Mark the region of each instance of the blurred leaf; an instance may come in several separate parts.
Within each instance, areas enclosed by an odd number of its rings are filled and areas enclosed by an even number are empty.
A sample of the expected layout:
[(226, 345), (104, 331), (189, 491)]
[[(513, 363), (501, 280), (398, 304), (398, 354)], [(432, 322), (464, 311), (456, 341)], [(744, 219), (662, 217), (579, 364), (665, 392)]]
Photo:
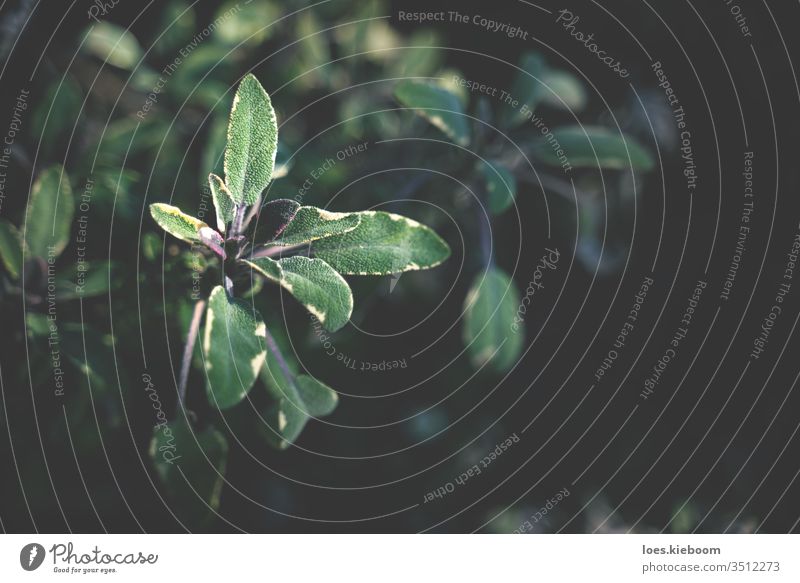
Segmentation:
[(229, 408), (239, 403), (249, 392), (257, 376), (266, 356), (265, 340), (265, 325), (259, 313), (249, 303), (228, 296), (223, 287), (217, 285), (210, 295), (206, 316), (203, 347), (207, 377), (207, 390), (209, 402), (221, 409)]
[(226, 230), (226, 225), (233, 220), (235, 212), (235, 204), (223, 180), (218, 176), (212, 173), (208, 177), (209, 185), (212, 195), (212, 199), (215, 209), (215, 213), (218, 230), (224, 234)]
[(154, 261), (161, 253), (163, 245), (161, 237), (152, 232), (147, 232), (142, 235), (141, 242), (142, 255), (149, 261)]
[(83, 46), (85, 50), (103, 61), (120, 68), (134, 71), (142, 56), (143, 52), (136, 38), (126, 29), (109, 22), (104, 21), (90, 26), (86, 40)]
[(279, 238), (271, 242), (270, 245), (288, 246), (311, 242), (319, 239), (349, 232), (356, 228), (360, 222), (360, 216), (355, 213), (340, 213), (327, 211), (316, 207), (304, 206), (298, 210), (289, 224), (283, 231)]
[[(572, 167), (600, 168), (617, 170), (629, 168), (646, 171), (653, 168), (654, 161), (650, 154), (635, 139), (599, 126), (569, 126), (553, 130), (554, 138), (560, 145)], [(561, 166), (562, 162), (551, 142), (545, 137), (537, 141), (533, 148), (534, 155), (541, 161), (552, 165)]]
[(116, 272), (116, 266), (112, 261), (102, 260), (75, 264), (75, 271), (81, 270), (82, 282), (79, 286), (78, 272), (71, 278), (60, 277), (56, 279), (57, 298), (64, 300), (92, 297), (107, 293), (111, 289), (116, 289), (121, 285), (121, 281)]
[(124, 417), (117, 378), (126, 378), (123, 363), (115, 358), (115, 354), (111, 347), (111, 339), (85, 323), (70, 323), (62, 325), (60, 332), (62, 346), (68, 360), (81, 374), (78, 384), (87, 404), (91, 402), (93, 410), (100, 415), (106, 427), (115, 429), (123, 426)]
[(337, 271), (343, 274), (368, 275), (386, 275), (435, 267), (448, 258), (450, 254), (449, 246), (430, 228), (404, 216), (378, 211), (364, 211), (356, 214), (361, 218), (360, 225), (350, 232), (316, 241), (312, 248), (314, 254), (328, 263)]
[(476, 369), (486, 364), (485, 368), (498, 373), (506, 372), (516, 363), (523, 347), (524, 337), (521, 331), (511, 329), (520, 303), (520, 294), (512, 280), (498, 267), (490, 267), (486, 272), (478, 275), (465, 299), (463, 337), (472, 364)]
[[(338, 403), (338, 395), (334, 390), (310, 376), (303, 374), (297, 375), (297, 366), (293, 359), (287, 359), (286, 365), (288, 370), (284, 370), (274, 352), (270, 350), (260, 376), (269, 393), (275, 401), (265, 412), (265, 418), (267, 425), (265, 433), (270, 443), (280, 449), (285, 449), (296, 440), (311, 417), (320, 417), (330, 414)], [(281, 343), (282, 353), (285, 357), (289, 353)]]
[(272, 180), (274, 180), (285, 177), (291, 169), (293, 162), (290, 158), (290, 153), (284, 144), (279, 140), (278, 142), (275, 165), (272, 176)]
[(504, 103), (501, 107), (501, 118), (504, 124), (513, 125), (520, 123), (527, 118), (524, 114), (523, 105), (527, 108), (528, 112), (534, 112), (546, 90), (541, 82), (546, 66), (544, 59), (539, 53), (529, 52), (522, 56), (518, 66), (524, 70), (517, 72), (510, 90), (510, 97), (520, 103), (514, 109), (510, 104)]
[(156, 54), (168, 56), (178, 52), (180, 48), (184, 47), (191, 38), (196, 28), (196, 20), (194, 11), (191, 5), (184, 0), (170, 0), (162, 10), (159, 24), (155, 29), (156, 37), (153, 42), (153, 50)]
[(275, 164), (278, 131), (276, 117), (269, 97), (259, 82), (251, 73), (242, 80), (237, 90), (231, 110), (224, 164), (225, 168), (225, 180), (235, 203), (251, 205), (256, 203), (261, 193), (271, 180)]
[(72, 130), (82, 124), (80, 117), (83, 101), (83, 97), (80, 86), (68, 75), (51, 83), (48, 87), (45, 95), (36, 108), (31, 118), (30, 134), (41, 148), (40, 155), (48, 159), (60, 141), (62, 137), (68, 137)]
[(296, 216), (300, 207), (299, 203), (290, 199), (277, 199), (266, 203), (262, 206), (256, 219), (256, 228), (252, 240), (257, 244), (269, 242), (279, 237), (290, 223)]
[(218, 9), (215, 21), (219, 23), (214, 30), (214, 40), (232, 47), (248, 48), (260, 45), (274, 33), (275, 29), (274, 22), (282, 15), (276, 3), (260, 1), (243, 3), (236, 0), (229, 0)]
[(443, 54), (441, 48), (443, 41), (439, 34), (434, 29), (424, 28), (414, 32), (406, 41), (397, 42), (391, 46), (400, 47), (405, 44), (406, 47), (391, 51), (400, 55), (400, 60), (395, 68), (396, 72), (392, 74), (401, 77), (424, 77), (431, 76), (440, 69), (443, 61)]
[(278, 283), (304, 305), (309, 312), (316, 317), (325, 328), (332, 332), (341, 328), (349, 321), (353, 307), (353, 296), (347, 282), (330, 266), (322, 260), (299, 256), (293, 256), (276, 260), (268, 258), (260, 258), (245, 262), (271, 281)]
[(486, 182), (487, 204), (489, 211), (493, 214), (497, 215), (508, 209), (514, 202), (516, 194), (516, 180), (514, 176), (506, 167), (496, 163), (490, 164), (482, 162), (480, 164), (481, 171)]
[(215, 114), (212, 118), (208, 128), (206, 143), (203, 154), (202, 168), (212, 173), (219, 175), (224, 173), (223, 159), (226, 144), (227, 126), (228, 120), (226, 115)]
[[(197, 526), (207, 521), (219, 507), (227, 464), (228, 444), (224, 435), (211, 426), (202, 431), (192, 429), (183, 414), (179, 412), (178, 419), (155, 427), (149, 453), (157, 473), (171, 501), (170, 507), (175, 511), (181, 521), (191, 526)], [(193, 417), (192, 413), (187, 411), (187, 415)]]
[(19, 277), (22, 268), (23, 258), (23, 243), (21, 235), (15, 226), (8, 221), (0, 218), (0, 258), (5, 268), (11, 277), (15, 279)]
[(560, 70), (547, 69), (542, 75), (542, 80), (545, 87), (541, 95), (541, 102), (553, 107), (569, 110), (575, 112), (583, 110), (588, 102), (588, 97), (583, 84), (578, 77), (568, 72)]
[(48, 248), (53, 247), (52, 256), (59, 256), (68, 243), (75, 205), (69, 180), (62, 166), (51, 166), (40, 173), (32, 188), (28, 204), (25, 232), (25, 244), (32, 257), (49, 258)]
[(426, 119), (433, 125), (442, 131), (450, 138), (460, 145), (465, 146), (470, 142), (469, 128), (462, 105), (457, 95), (439, 86), (429, 83), (407, 80), (398, 83), (395, 89), (395, 96), (402, 105), (413, 109), (418, 114)]

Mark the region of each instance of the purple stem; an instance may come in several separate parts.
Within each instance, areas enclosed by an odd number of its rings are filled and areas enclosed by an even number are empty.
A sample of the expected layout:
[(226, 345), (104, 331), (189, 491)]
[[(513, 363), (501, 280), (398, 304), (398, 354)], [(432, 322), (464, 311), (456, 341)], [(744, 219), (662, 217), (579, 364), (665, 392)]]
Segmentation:
[(178, 405), (183, 405), (185, 401), (189, 370), (194, 347), (200, 324), (206, 304), (206, 300), (198, 300), (195, 305), (183, 353), (179, 379), (178, 392)]

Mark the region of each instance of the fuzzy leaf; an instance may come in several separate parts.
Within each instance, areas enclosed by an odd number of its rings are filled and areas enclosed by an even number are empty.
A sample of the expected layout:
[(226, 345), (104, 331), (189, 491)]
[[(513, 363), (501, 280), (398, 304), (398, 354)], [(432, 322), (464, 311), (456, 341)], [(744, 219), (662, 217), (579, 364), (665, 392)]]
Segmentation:
[(513, 204), (516, 193), (516, 180), (513, 174), (505, 167), (496, 163), (491, 164), (481, 163), (480, 167), (486, 183), (487, 205), (490, 212), (496, 215), (501, 213), (506, 210)]
[(271, 242), (271, 245), (277, 245), (286, 246), (306, 243), (320, 239), (349, 232), (355, 229), (359, 224), (361, 219), (358, 213), (340, 213), (328, 211), (314, 207), (306, 206), (300, 207), (293, 219), (285, 229), (279, 238)]
[(395, 96), (402, 105), (413, 109), (419, 115), (423, 117), (458, 144), (464, 146), (468, 145), (470, 140), (469, 126), (460, 100), (457, 95), (440, 86), (418, 81), (408, 80), (398, 83), (395, 89)]
[(211, 191), (213, 203), (214, 203), (217, 226), (221, 233), (225, 233), (227, 225), (233, 220), (235, 211), (235, 204), (223, 180), (215, 174), (211, 173), (208, 178), (209, 186)]
[(202, 242), (200, 234), (201, 229), (211, 229), (205, 222), (184, 213), (177, 207), (163, 203), (155, 203), (150, 205), (150, 209), (151, 215), (161, 228), (175, 237), (181, 240), (192, 243)]
[(279, 284), (289, 292), (313, 314), (326, 329), (332, 332), (338, 330), (348, 322), (353, 308), (353, 296), (348, 284), (335, 270), (321, 259), (312, 259), (302, 256), (293, 256), (277, 260), (266, 258), (259, 258), (245, 262), (267, 278)]
[(499, 268), (493, 267), (477, 276), (465, 300), (463, 338), (469, 354), (472, 365), (476, 368), (483, 366), (487, 369), (500, 373), (508, 370), (515, 364), (523, 348), (524, 334), (519, 330), (511, 329), (520, 303), (520, 295), (513, 281)]
[(272, 445), (280, 449), (285, 449), (296, 440), (310, 418), (325, 416), (333, 412), (338, 403), (338, 395), (334, 390), (310, 376), (296, 373), (296, 364), (291, 360), (287, 363), (289, 370), (287, 374), (279, 364), (271, 351), (260, 374), (269, 394), (276, 400), (265, 412), (266, 427), (265, 434)]
[(256, 230), (253, 240), (259, 243), (266, 243), (271, 241), (281, 235), (286, 228), (295, 217), (300, 207), (299, 203), (290, 199), (277, 199), (266, 203), (262, 206), (257, 219)]
[(329, 263), (335, 270), (343, 274), (366, 275), (386, 275), (408, 271), (432, 268), (438, 265), (448, 258), (450, 254), (449, 245), (430, 228), (404, 216), (378, 211), (364, 211), (356, 214), (362, 218), (357, 228), (345, 234), (318, 240), (313, 246), (314, 254)]
[(239, 85), (232, 105), (227, 136), (227, 145), (224, 158), (225, 178), (228, 188), (235, 203), (253, 205), (272, 178), (275, 164), (278, 131), (275, 113), (268, 95), (257, 79), (252, 74), (248, 74)]
[(15, 226), (5, 219), (0, 219), (0, 258), (5, 268), (11, 277), (15, 279), (19, 277), (21, 271), (23, 260), (23, 244), (21, 236)]
[(55, 257), (59, 255), (65, 248), (69, 240), (74, 212), (74, 200), (68, 177), (61, 166), (52, 166), (42, 172), (34, 184), (29, 199), (25, 231), (25, 246), (32, 257), (48, 258), (48, 248), (52, 245)]
[[(218, 510), (226, 470), (229, 445), (224, 435), (211, 426), (202, 431), (192, 428), (182, 413), (178, 412), (178, 418), (168, 423), (156, 426), (150, 445), (149, 454), (158, 475), (170, 500), (170, 506), (176, 513), (182, 522), (197, 526), (213, 517), (213, 511)], [(188, 410), (187, 415), (194, 416)]]
[(229, 297), (222, 286), (216, 286), (210, 295), (206, 316), (203, 346), (207, 379), (207, 391), (209, 401), (221, 409), (229, 408), (239, 403), (249, 392), (257, 376), (266, 356), (265, 340), (265, 325), (259, 313), (249, 304), (242, 300)]
[[(654, 165), (654, 161), (650, 154), (633, 137), (614, 132), (607, 128), (595, 126), (569, 126), (554, 130), (553, 134), (563, 150), (571, 166), (576, 167), (602, 168), (615, 170), (631, 168), (635, 170), (650, 170)], [(549, 141), (542, 137), (534, 146), (533, 153), (540, 161), (561, 167), (562, 162)]]

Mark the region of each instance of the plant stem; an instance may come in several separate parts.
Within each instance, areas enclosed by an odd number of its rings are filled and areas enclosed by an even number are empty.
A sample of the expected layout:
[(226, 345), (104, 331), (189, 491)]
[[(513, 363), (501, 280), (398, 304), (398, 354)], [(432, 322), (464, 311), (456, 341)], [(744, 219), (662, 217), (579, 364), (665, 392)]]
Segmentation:
[(189, 370), (195, 343), (203, 313), (206, 305), (206, 300), (198, 300), (195, 304), (182, 358), (179, 380), (178, 391), (178, 405), (182, 407), (185, 401)]

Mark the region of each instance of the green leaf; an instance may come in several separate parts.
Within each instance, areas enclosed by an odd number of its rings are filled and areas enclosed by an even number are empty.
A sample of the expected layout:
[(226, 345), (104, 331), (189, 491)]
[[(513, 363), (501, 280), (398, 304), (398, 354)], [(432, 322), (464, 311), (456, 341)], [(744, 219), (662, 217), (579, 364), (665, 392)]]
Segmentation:
[(203, 347), (207, 377), (207, 390), (209, 401), (221, 409), (229, 408), (239, 403), (249, 392), (257, 376), (266, 356), (265, 340), (265, 325), (259, 313), (249, 304), (242, 300), (229, 297), (222, 286), (216, 286), (210, 295), (206, 316)]
[(103, 260), (75, 264), (75, 273), (68, 278), (56, 278), (56, 291), (58, 299), (65, 300), (91, 297), (104, 294), (120, 285), (121, 281), (115, 274), (115, 265), (112, 261)]
[(529, 52), (522, 56), (519, 65), (523, 71), (518, 71), (513, 82), (509, 93), (511, 98), (519, 102), (516, 108), (506, 103), (502, 106), (501, 112), (503, 123), (513, 125), (520, 123), (526, 119), (523, 108), (523, 104), (528, 112), (533, 112), (541, 101), (543, 96), (547, 91), (542, 82), (542, 77), (546, 68), (545, 61), (539, 53)]
[[(278, 29), (282, 26), (280, 20), (281, 10), (278, 4), (267, 2), (242, 2), (238, 0), (229, 0), (220, 6), (217, 10), (214, 22), (217, 26), (213, 30), (213, 36), (215, 43), (223, 44), (233, 48), (246, 49), (260, 46)], [(227, 48), (223, 53), (227, 52)]]
[(272, 178), (276, 159), (278, 128), (275, 114), (269, 96), (259, 82), (252, 74), (248, 74), (241, 82), (235, 95), (230, 115), (224, 161), (226, 183), (235, 203), (253, 205)]
[(332, 332), (342, 328), (349, 320), (353, 307), (353, 296), (347, 282), (329, 265), (320, 259), (312, 259), (302, 256), (294, 256), (277, 260), (266, 258), (259, 258), (245, 262), (267, 278), (277, 283), (289, 292), (313, 314), (326, 329)]
[(565, 71), (549, 69), (543, 73), (542, 80), (545, 88), (541, 96), (541, 102), (553, 107), (569, 110), (575, 112), (584, 109), (588, 101), (588, 97), (584, 85), (577, 76)]
[(177, 238), (187, 242), (200, 242), (199, 230), (203, 228), (208, 228), (208, 225), (202, 221), (184, 213), (177, 207), (163, 203), (155, 203), (150, 205), (150, 209), (151, 215), (161, 228)]
[[(270, 443), (280, 449), (285, 449), (297, 439), (310, 418), (325, 416), (333, 412), (338, 403), (338, 395), (334, 390), (310, 376), (296, 373), (296, 365), (292, 359), (287, 362), (287, 371), (282, 368), (271, 350), (261, 371), (261, 378), (275, 402), (267, 408), (264, 415), (267, 425), (265, 433)], [(286, 356), (287, 351), (281, 353)]]
[(332, 212), (314, 207), (304, 206), (299, 209), (280, 237), (269, 244), (285, 246), (307, 243), (320, 239), (346, 233), (355, 229), (359, 224), (361, 219), (358, 213), (342, 213)]
[(209, 186), (212, 194), (212, 198), (215, 208), (216, 219), (218, 228), (221, 233), (225, 233), (226, 227), (234, 218), (235, 208), (235, 204), (223, 180), (215, 174), (211, 173), (208, 178)]
[(431, 229), (413, 220), (403, 216), (379, 211), (364, 211), (356, 214), (360, 216), (361, 222), (357, 228), (345, 234), (318, 240), (313, 246), (314, 254), (329, 263), (335, 270), (343, 274), (368, 275), (386, 275), (408, 271), (432, 268), (438, 265), (448, 258), (450, 254), (449, 245)]
[(483, 367), (498, 373), (506, 372), (515, 364), (523, 348), (524, 338), (523, 332), (512, 326), (520, 304), (520, 294), (512, 280), (500, 268), (492, 267), (476, 278), (465, 300), (463, 338), (469, 354), (472, 365), (476, 368)]
[[(559, 143), (572, 167), (602, 168), (616, 170), (629, 168), (646, 171), (653, 168), (654, 161), (650, 154), (635, 139), (599, 126), (569, 126), (553, 130), (554, 139)], [(562, 162), (552, 144), (547, 138), (542, 138), (533, 146), (533, 153), (540, 161), (560, 167)]]
[(33, 257), (49, 258), (48, 248), (53, 247), (53, 256), (59, 256), (68, 243), (74, 211), (74, 200), (68, 177), (62, 166), (51, 166), (40, 174), (33, 186), (28, 205), (24, 238), (27, 249)]
[(41, 149), (39, 155), (47, 159), (52, 159), (50, 155), (61, 145), (61, 138), (72, 132), (74, 127), (80, 127), (83, 123), (81, 117), (83, 105), (83, 96), (80, 86), (69, 76), (62, 78), (58, 76), (48, 87), (45, 95), (39, 102), (31, 118), (30, 135), (37, 140)]
[[(156, 425), (150, 445), (149, 453), (157, 473), (170, 500), (170, 507), (182, 522), (196, 526), (207, 521), (219, 507), (228, 457), (228, 444), (224, 435), (211, 426), (202, 431), (192, 428), (183, 414), (179, 410), (178, 418), (168, 423), (161, 421)], [(194, 417), (188, 410), (187, 415)]]
[(209, 247), (222, 257), (225, 258), (224, 241), (218, 233), (204, 222), (183, 212), (177, 207), (163, 203), (155, 203), (150, 205), (151, 216), (167, 232), (181, 240), (192, 243), (201, 243)]
[(490, 212), (496, 215), (501, 213), (507, 209), (513, 204), (516, 193), (516, 180), (513, 174), (506, 167), (496, 163), (491, 164), (481, 162), (480, 167), (486, 183), (487, 205)]
[(286, 228), (296, 216), (299, 209), (301, 208), (299, 203), (290, 199), (278, 199), (273, 201), (268, 202), (262, 206), (256, 220), (256, 230), (252, 240), (261, 243), (269, 242), (281, 235)]
[(407, 80), (399, 83), (395, 89), (395, 96), (400, 103), (406, 107), (413, 108), (415, 112), (423, 117), (458, 144), (464, 146), (468, 145), (470, 140), (469, 126), (460, 100), (457, 95), (440, 86), (419, 81)]
[(16, 227), (8, 221), (4, 219), (0, 219), (0, 258), (5, 268), (11, 277), (15, 279), (19, 277), (21, 271), (23, 260), (23, 242), (20, 234)]
[(83, 46), (85, 50), (107, 63), (123, 69), (134, 70), (137, 66), (143, 54), (141, 47), (135, 37), (126, 29), (111, 23), (105, 21), (91, 25), (85, 42)]

